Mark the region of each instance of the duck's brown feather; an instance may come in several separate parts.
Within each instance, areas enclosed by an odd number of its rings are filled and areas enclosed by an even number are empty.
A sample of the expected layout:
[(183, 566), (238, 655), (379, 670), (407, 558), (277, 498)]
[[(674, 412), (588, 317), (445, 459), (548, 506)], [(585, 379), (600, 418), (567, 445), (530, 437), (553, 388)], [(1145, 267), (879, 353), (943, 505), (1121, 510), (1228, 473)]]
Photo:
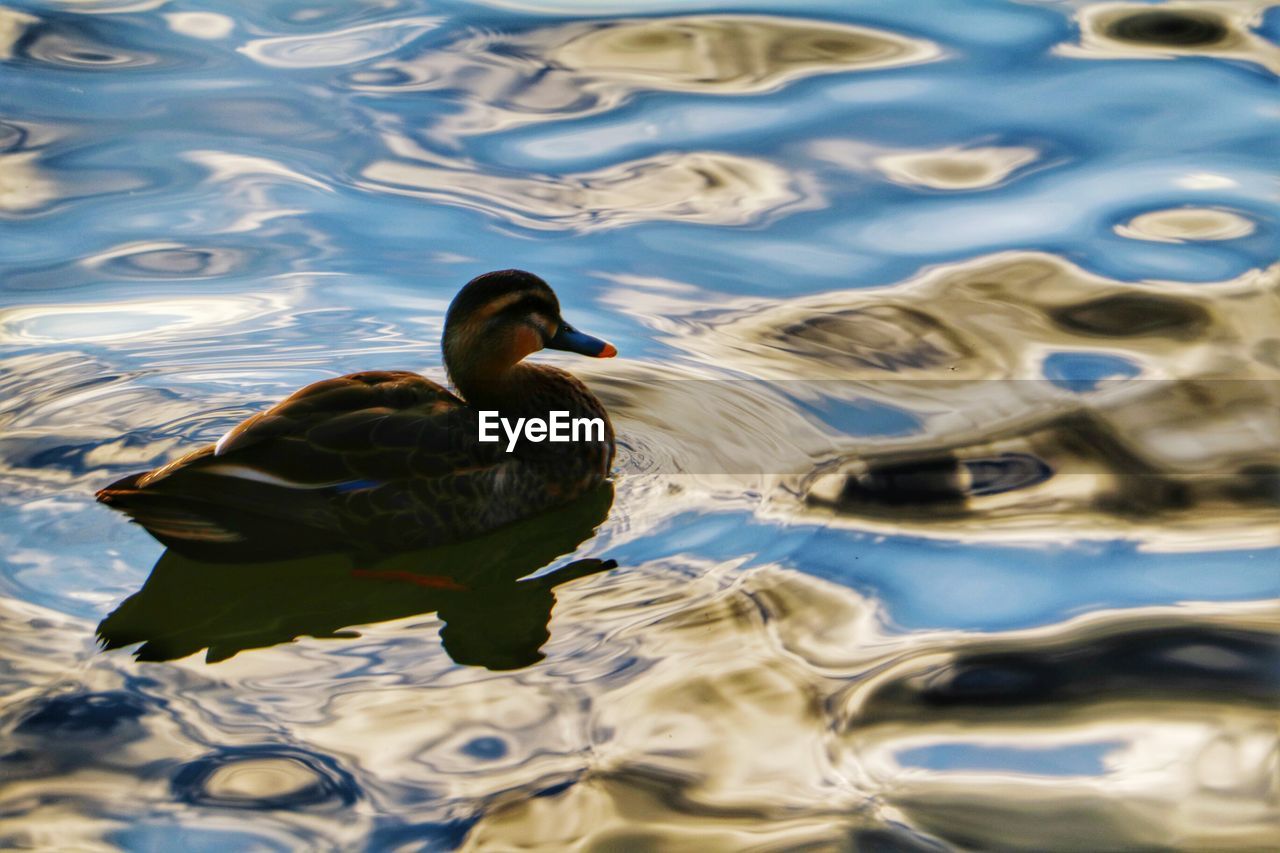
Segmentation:
[[(446, 543), (474, 536), (571, 498), (604, 479), (612, 452), (612, 431), (608, 436), (608, 452), (590, 453), (591, 463), (565, 483), (565, 460), (549, 457), (545, 445), (532, 455), (504, 452), (504, 444), (478, 441), (477, 412), (442, 386), (415, 373), (386, 371), (358, 373), (309, 385), (275, 406), (237, 426), (220, 441), (155, 470), (121, 480), (98, 493), (101, 501), (126, 512), (169, 546), (207, 557), (262, 556), (264, 548), (289, 553), (359, 543), (393, 550)], [(567, 408), (577, 411), (577, 382)], [(559, 370), (542, 378), (564, 376)]]

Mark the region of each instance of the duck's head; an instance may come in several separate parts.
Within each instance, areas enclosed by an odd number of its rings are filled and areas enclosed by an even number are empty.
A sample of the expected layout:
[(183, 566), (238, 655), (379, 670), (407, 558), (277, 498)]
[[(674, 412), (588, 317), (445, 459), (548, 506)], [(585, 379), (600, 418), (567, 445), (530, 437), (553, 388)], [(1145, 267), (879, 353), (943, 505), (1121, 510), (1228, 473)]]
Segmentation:
[(456, 296), (446, 314), (443, 343), (445, 365), (453, 382), (467, 396), (468, 388), (501, 381), (508, 371), (528, 355), (545, 348), (562, 350), (600, 358), (612, 357), (618, 352), (611, 344), (576, 330), (561, 317), (558, 300), (548, 284), (537, 276), (520, 270), (503, 270), (484, 274), (470, 281)]

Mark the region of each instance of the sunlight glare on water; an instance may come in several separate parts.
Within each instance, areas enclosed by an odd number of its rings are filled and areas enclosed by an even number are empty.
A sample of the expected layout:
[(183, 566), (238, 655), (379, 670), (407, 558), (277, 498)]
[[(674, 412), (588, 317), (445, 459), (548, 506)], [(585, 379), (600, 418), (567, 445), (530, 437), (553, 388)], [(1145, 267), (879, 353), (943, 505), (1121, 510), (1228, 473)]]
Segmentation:
[[(58, 849), (786, 849), (1252, 850), (1274, 848), (1280, 766), (1280, 275), (1276, 183), (1280, 11), (1267, 0), (1143, 2), (684, 2), (0, 0), (0, 847)], [(620, 440), (614, 490), (472, 545), (365, 562), (352, 555), (215, 567), (175, 555), (93, 498), (110, 481), (175, 459), (307, 383), (356, 370), (407, 369), (444, 381), (439, 339), (450, 299), (471, 276), (510, 266), (535, 271), (554, 286), (568, 320), (618, 345), (611, 362), (539, 355), (580, 375), (609, 409)], [(441, 578), (456, 568), (493, 574), (483, 596), (462, 594)]]

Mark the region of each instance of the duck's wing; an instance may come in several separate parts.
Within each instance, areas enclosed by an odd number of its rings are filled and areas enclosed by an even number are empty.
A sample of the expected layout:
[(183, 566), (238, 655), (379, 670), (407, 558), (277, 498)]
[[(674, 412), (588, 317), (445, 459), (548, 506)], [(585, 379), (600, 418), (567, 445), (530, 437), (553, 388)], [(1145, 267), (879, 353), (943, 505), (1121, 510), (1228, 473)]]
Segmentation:
[(382, 371), (353, 374), (308, 385), (275, 406), (235, 427), (215, 444), (152, 471), (125, 478), (99, 492), (99, 499), (130, 514), (165, 544), (223, 543), (227, 552), (252, 539), (257, 545), (280, 535), (285, 525), (314, 532), (316, 550), (349, 542), (353, 527), (394, 526), (397, 512), (406, 509), (406, 495), (424, 491), (438, 495), (469, 491), (468, 482), (504, 463), (497, 443), (479, 443), (473, 413), (460, 399), (436, 383), (414, 373)]
[[(462, 401), (442, 386), (418, 374), (402, 371), (367, 371), (316, 382), (301, 389), (269, 409), (246, 420), (229, 431), (214, 445), (214, 455), (222, 457), (274, 438), (298, 439), (318, 426), (328, 426), (331, 434), (335, 423), (341, 423), (353, 428), (356, 423), (385, 423), (389, 417), (397, 424), (423, 424), (433, 417), (463, 407)], [(333, 441), (322, 442), (322, 446), (329, 446)]]
[[(362, 480), (397, 479), (410, 475), (437, 476), (498, 462), (497, 445), (478, 442), (472, 413), (459, 398), (435, 382), (414, 373), (397, 371), (369, 371), (326, 380), (305, 387), (280, 403), (233, 428), (216, 443), (201, 470), (297, 487), (349, 486)], [(168, 476), (167, 466), (150, 474), (152, 482)]]

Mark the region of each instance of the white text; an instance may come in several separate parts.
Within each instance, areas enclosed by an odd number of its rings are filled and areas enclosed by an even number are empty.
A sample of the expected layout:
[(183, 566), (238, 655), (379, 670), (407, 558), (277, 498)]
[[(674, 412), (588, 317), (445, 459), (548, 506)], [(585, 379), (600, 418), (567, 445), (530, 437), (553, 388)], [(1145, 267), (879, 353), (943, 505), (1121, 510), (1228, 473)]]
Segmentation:
[(501, 417), (497, 411), (482, 409), (479, 413), (479, 425), (478, 438), (480, 442), (496, 442), (501, 440), (498, 430), (499, 425), (507, 439), (506, 452), (512, 452), (522, 433), (524, 438), (535, 443), (546, 441), (555, 442), (604, 441), (605, 430), (603, 418), (569, 418), (569, 411), (550, 411), (548, 419), (534, 417), (511, 420)]

